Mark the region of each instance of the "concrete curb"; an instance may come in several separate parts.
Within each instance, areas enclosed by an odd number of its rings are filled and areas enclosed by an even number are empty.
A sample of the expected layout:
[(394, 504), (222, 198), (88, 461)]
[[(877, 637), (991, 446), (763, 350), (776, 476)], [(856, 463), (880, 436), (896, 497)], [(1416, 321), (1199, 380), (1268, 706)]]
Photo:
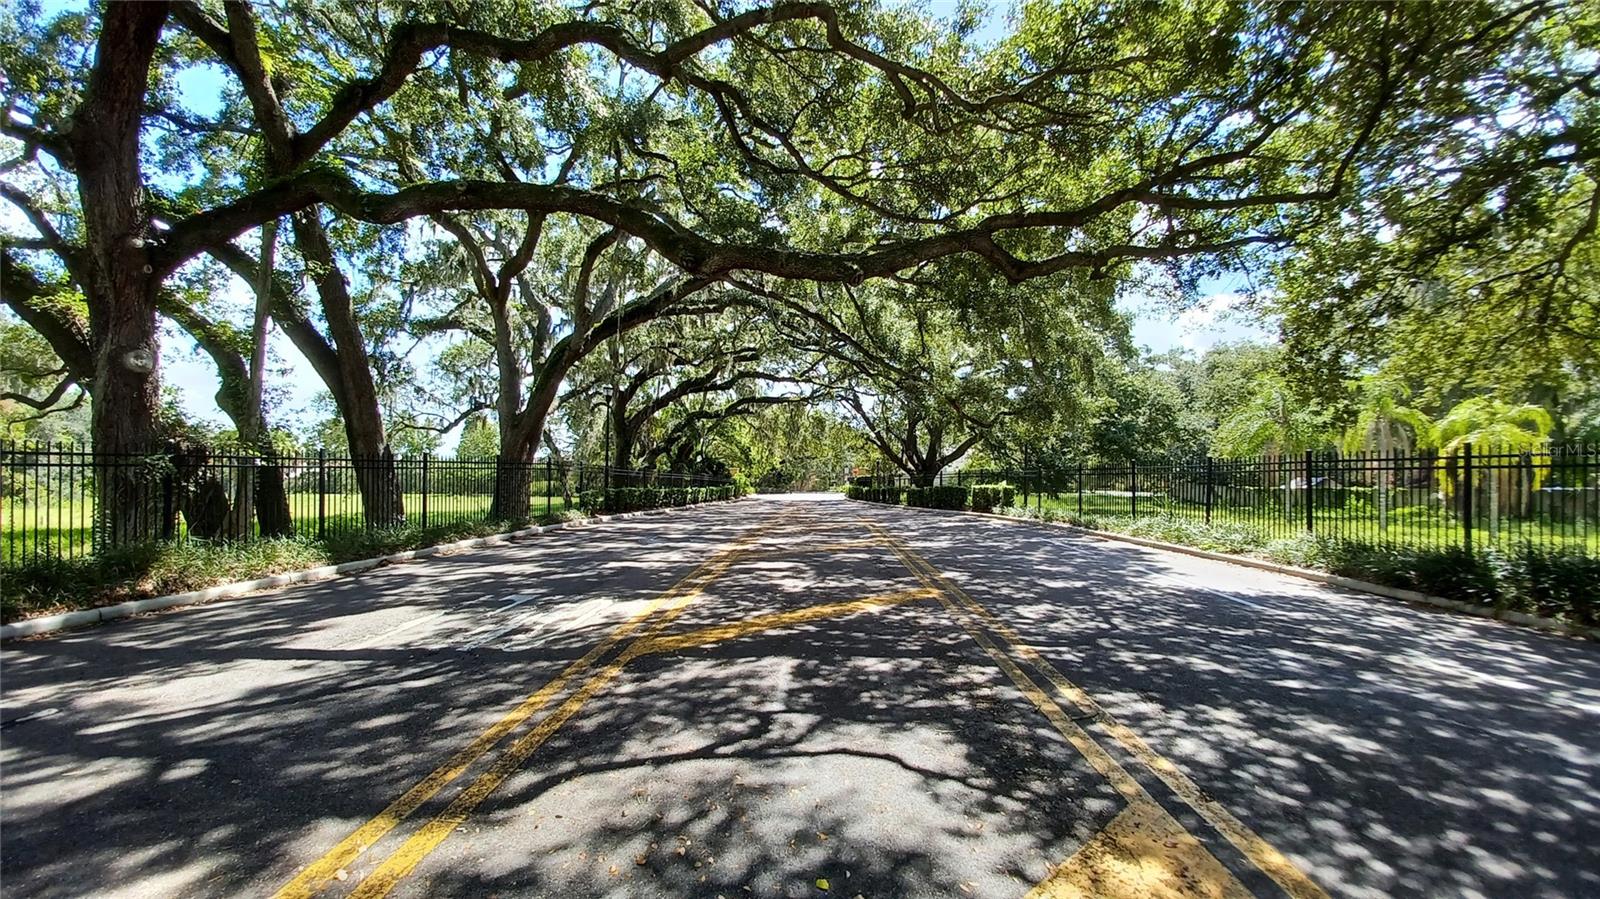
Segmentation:
[[(1055, 528), (1106, 540), (1125, 543), (1259, 569), (1398, 600), (1435, 607), (1476, 617), (1503, 621), (1564, 635), (1600, 641), (1600, 629), (1571, 625), (1552, 618), (1458, 601), (1413, 591), (1273, 562), (1253, 557), (1227, 554), (1121, 534), (1084, 528), (1069, 524), (991, 513), (895, 506), (910, 511), (991, 519), (1013, 523)], [(889, 505), (857, 500), (875, 506)]]
[(612, 521), (672, 513), (684, 508), (695, 508), (741, 502), (746, 496), (735, 499), (609, 515), (599, 515), (551, 525), (539, 526), (414, 549), (378, 557), (268, 576), (247, 581), (234, 582), (200, 590), (27, 619), (0, 626), (0, 641), (80, 627), (156, 611), (304, 583), (320, 581), (373, 569), (383, 565), (434, 557), (458, 550), (507, 544), (518, 539), (554, 531), (587, 527)]

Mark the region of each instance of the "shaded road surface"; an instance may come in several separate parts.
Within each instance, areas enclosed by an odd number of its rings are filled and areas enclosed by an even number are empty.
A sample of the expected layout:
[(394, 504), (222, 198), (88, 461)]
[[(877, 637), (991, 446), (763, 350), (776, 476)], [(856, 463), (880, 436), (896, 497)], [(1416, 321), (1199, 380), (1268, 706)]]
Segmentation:
[(1600, 881), (1600, 647), (1420, 610), (1257, 571), (1020, 524), (803, 497), (753, 500), (544, 535), (523, 542), (4, 647), (0, 872), (8, 896), (1121, 896), (1596, 896)]

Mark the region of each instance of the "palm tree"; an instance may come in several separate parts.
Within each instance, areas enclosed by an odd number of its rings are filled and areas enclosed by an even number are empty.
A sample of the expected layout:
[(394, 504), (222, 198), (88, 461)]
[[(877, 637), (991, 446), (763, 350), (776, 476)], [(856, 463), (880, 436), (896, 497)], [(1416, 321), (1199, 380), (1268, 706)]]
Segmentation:
[(1402, 403), (1410, 397), (1410, 390), (1402, 383), (1380, 372), (1363, 377), (1357, 385), (1358, 405), (1358, 418), (1344, 436), (1343, 449), (1348, 454), (1375, 447), (1378, 458), (1376, 464), (1377, 476), (1375, 490), (1380, 532), (1386, 531), (1393, 474), (1391, 452), (1397, 441), (1402, 446), (1426, 446), (1436, 441), (1435, 424), (1423, 413)]
[[(1296, 399), (1289, 385), (1277, 371), (1268, 370), (1255, 375), (1245, 402), (1216, 428), (1212, 442), (1214, 451), (1223, 456), (1239, 457), (1265, 453), (1282, 457), (1287, 457), (1324, 444), (1330, 435), (1325, 418)], [(1293, 486), (1284, 462), (1284, 514), (1293, 517)], [(1311, 502), (1311, 485), (1306, 483), (1306, 501)]]
[[(1541, 446), (1547, 439), (1553, 427), (1552, 417), (1543, 407), (1533, 404), (1511, 404), (1495, 398), (1479, 396), (1465, 400), (1455, 406), (1439, 421), (1434, 438), (1440, 451), (1440, 482), (1447, 495), (1454, 481), (1454, 457), (1468, 447), (1478, 447), (1498, 453), (1527, 453)], [(1510, 469), (1503, 469), (1488, 479), (1491, 540), (1498, 534), (1499, 484), (1502, 478), (1509, 479)], [(1529, 488), (1523, 497), (1525, 513), (1529, 493), (1538, 489), (1548, 471), (1548, 464), (1536, 465), (1527, 464)], [(1465, 484), (1465, 488), (1471, 490), (1474, 484)]]

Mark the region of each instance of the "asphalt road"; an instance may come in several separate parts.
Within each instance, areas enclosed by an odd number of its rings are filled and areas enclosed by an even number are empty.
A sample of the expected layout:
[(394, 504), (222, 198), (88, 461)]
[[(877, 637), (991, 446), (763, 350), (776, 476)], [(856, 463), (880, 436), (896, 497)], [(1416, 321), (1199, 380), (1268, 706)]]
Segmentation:
[(5, 896), (448, 896), (1597, 896), (1600, 880), (1600, 647), (1330, 589), (1270, 573), (1020, 524), (801, 496), (758, 499), (559, 532), (512, 544), (6, 646), (0, 652), (0, 880)]

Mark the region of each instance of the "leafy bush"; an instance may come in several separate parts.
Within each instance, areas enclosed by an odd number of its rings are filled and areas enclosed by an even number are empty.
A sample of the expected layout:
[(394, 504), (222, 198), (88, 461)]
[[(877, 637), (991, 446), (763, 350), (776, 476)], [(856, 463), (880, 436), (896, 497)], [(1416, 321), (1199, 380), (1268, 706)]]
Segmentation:
[(1239, 523), (1215, 523), (1208, 525), (1201, 521), (1176, 517), (1159, 516), (1134, 520), (1116, 529), (1143, 538), (1188, 545), (1214, 552), (1237, 553), (1257, 551), (1266, 546), (1266, 538), (1258, 529)]
[[(472, 521), (422, 528), (413, 525), (369, 530), (362, 528), (331, 533), (322, 542), (306, 537), (235, 542), (186, 541), (167, 543), (155, 542), (106, 550), (95, 555), (69, 559), (47, 556), (0, 568), (0, 619), (4, 620), (159, 595), (202, 589), (220, 584), (347, 561), (378, 557), (416, 548), (518, 529), (534, 522)], [(731, 499), (743, 494), (738, 484), (702, 487), (630, 488), (588, 491), (579, 498), (581, 509), (596, 512), (610, 502), (626, 511)], [(554, 522), (583, 517), (578, 511), (561, 511), (535, 520)]]
[(970, 503), (973, 511), (993, 512), (997, 509), (1009, 508), (1013, 504), (1017, 488), (1007, 483), (978, 484), (972, 487)]
[(1600, 626), (1600, 561), (1577, 552), (1524, 544), (1506, 550), (1486, 549), (1470, 554), (1460, 547), (1427, 548), (1393, 545), (1377, 545), (1334, 539), (1309, 540), (1313, 550), (1302, 554), (1300, 563), (1357, 579), (1483, 605), (1565, 619), (1584, 626)]
[[(1273, 540), (1256, 528), (1237, 523), (1213, 523), (1163, 516), (1135, 519), (1124, 516), (1085, 518), (1069, 515), (1064, 518), (1074, 525), (1227, 553), (1256, 555), (1284, 564), (1327, 571), (1337, 575), (1456, 600), (1558, 618), (1584, 626), (1600, 626), (1600, 560), (1579, 552), (1525, 544), (1505, 550), (1487, 549), (1469, 554), (1459, 546), (1433, 548), (1359, 542), (1306, 534)], [(1047, 509), (1045, 521), (1053, 518)]]
[(1504, 591), (1512, 596), (1517, 608), (1543, 615), (1556, 615), (1585, 626), (1600, 627), (1600, 560), (1578, 552), (1557, 550), (1525, 545), (1511, 556), (1490, 556), (1490, 563), (1497, 571)]

